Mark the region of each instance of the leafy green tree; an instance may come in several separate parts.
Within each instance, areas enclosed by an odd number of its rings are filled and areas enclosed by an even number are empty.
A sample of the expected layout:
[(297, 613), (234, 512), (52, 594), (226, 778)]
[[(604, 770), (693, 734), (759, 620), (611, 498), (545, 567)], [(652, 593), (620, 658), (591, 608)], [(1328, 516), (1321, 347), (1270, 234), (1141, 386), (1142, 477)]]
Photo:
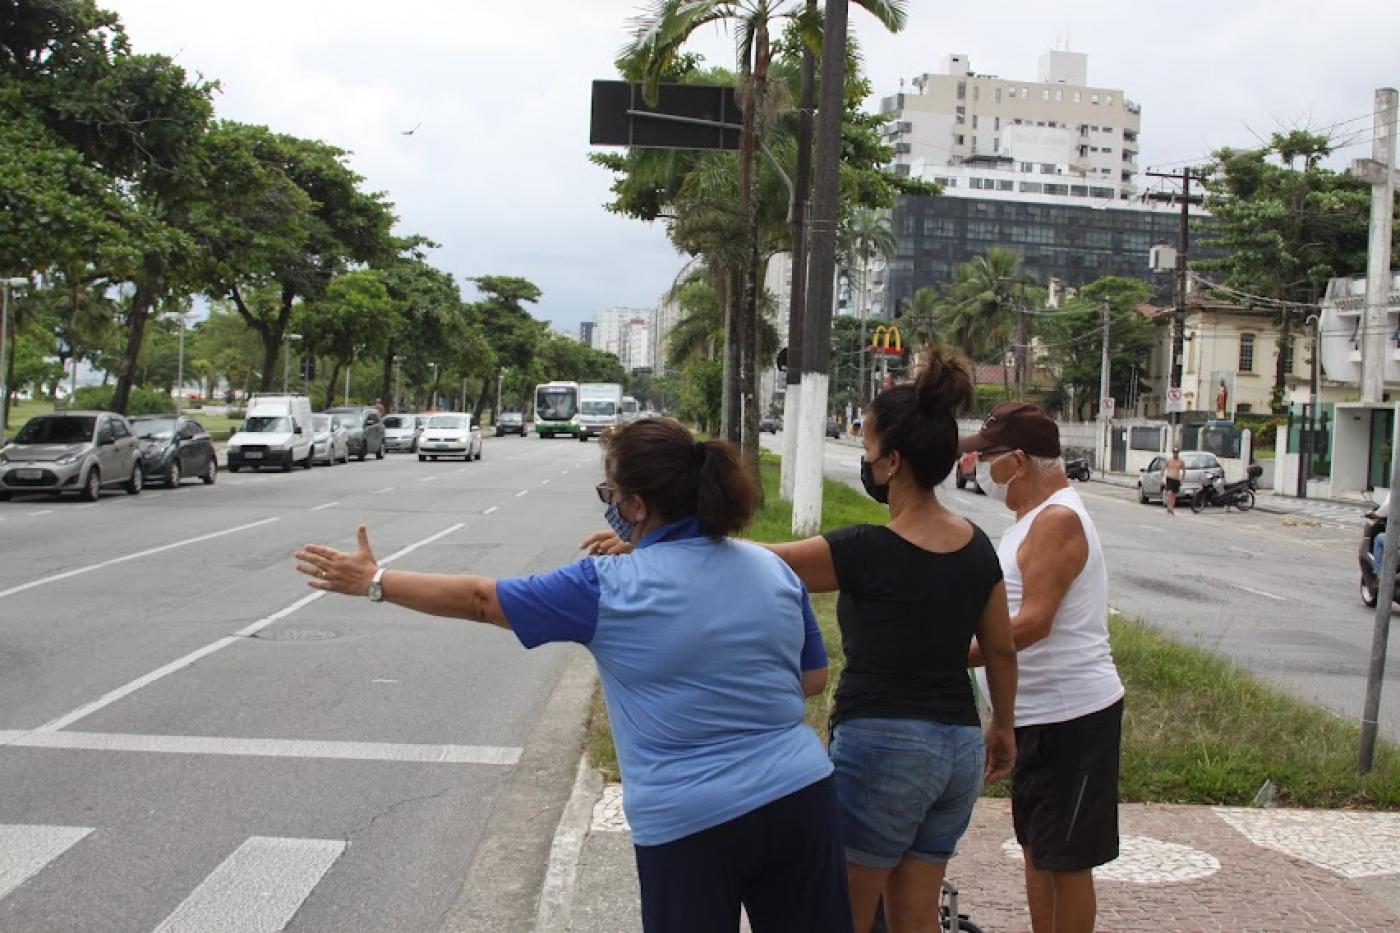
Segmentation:
[[(1005, 394), (1009, 399), (1011, 379), (1007, 359), (1017, 327), (1019, 312), (1025, 301), (1025, 291), (1030, 280), (1019, 272), (1020, 258), (1013, 250), (994, 247), (957, 268), (954, 281), (945, 289), (946, 304), (942, 319), (943, 338), (975, 362), (996, 351), (1001, 361)], [(1022, 348), (1017, 348), (1018, 365), (1022, 357)]]
[[(1307, 305), (1317, 304), (1330, 277), (1365, 272), (1371, 188), (1357, 178), (1325, 168), (1321, 163), (1334, 149), (1329, 137), (1300, 130), (1274, 134), (1266, 146), (1250, 150), (1219, 149), (1206, 176), (1206, 206), (1214, 218), (1206, 243), (1221, 250), (1223, 258), (1193, 263), (1194, 268), (1223, 278), (1222, 284), (1252, 295)], [(1276, 408), (1284, 397), (1285, 357), (1277, 355), (1272, 399)], [(1278, 315), (1284, 346), (1301, 311), (1287, 308)], [(1394, 237), (1394, 261), (1400, 261), (1400, 237)], [(1400, 234), (1400, 212), (1396, 230)]]
[(374, 270), (361, 270), (341, 274), (332, 279), (319, 299), (300, 303), (295, 321), (307, 351), (332, 360), (332, 369), (326, 381), (325, 407), (332, 405), (341, 372), (357, 355), (378, 357), (396, 321), (396, 307), (380, 273)]
[(943, 300), (937, 288), (933, 286), (924, 286), (905, 300), (902, 308), (895, 322), (903, 335), (907, 345), (916, 347), (936, 340), (940, 337), (939, 318)]
[(529, 314), (524, 305), (537, 303), (542, 294), (538, 287), (524, 278), (510, 276), (488, 275), (470, 279), (483, 297), (469, 305), (471, 316), (495, 358), (481, 387), (474, 411), (478, 419), (485, 406), (489, 392), (494, 391), (502, 367), (524, 370), (530, 369), (537, 349), (547, 333), (546, 325)]
[(1110, 392), (1115, 398), (1126, 399), (1131, 386), (1134, 366), (1141, 371), (1157, 340), (1157, 327), (1140, 313), (1140, 307), (1150, 296), (1150, 287), (1141, 280), (1110, 276), (1101, 278), (1086, 286), (1057, 313), (1042, 316), (1039, 327), (1047, 363), (1056, 375), (1055, 389), (1048, 402), (1075, 420), (1086, 420), (1096, 413), (1102, 366), (1102, 321), (1105, 301), (1110, 307)]

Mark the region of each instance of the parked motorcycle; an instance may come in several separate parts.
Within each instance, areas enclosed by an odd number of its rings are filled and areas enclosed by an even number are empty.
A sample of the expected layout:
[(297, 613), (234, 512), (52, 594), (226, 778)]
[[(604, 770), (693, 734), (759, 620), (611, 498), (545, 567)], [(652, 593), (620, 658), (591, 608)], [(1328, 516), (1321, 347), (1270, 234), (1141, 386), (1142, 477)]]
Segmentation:
[(1067, 478), (1083, 482), (1089, 481), (1091, 477), (1091, 471), (1087, 459), (1083, 458), (1074, 458), (1065, 461), (1065, 473)]
[[(1386, 530), (1386, 519), (1377, 517), (1372, 513), (1366, 513), (1371, 520), (1364, 531), (1358, 557), (1360, 572), (1360, 595), (1365, 606), (1372, 608), (1376, 607), (1379, 597), (1379, 567), (1373, 554), (1375, 539), (1378, 534)], [(1394, 595), (1394, 602), (1400, 602), (1400, 574), (1398, 574)]]
[(1262, 475), (1262, 468), (1256, 464), (1248, 466), (1246, 478), (1229, 484), (1224, 483), (1223, 478), (1217, 476), (1199, 490), (1192, 499), (1191, 506), (1192, 513), (1200, 513), (1206, 506), (1223, 506), (1227, 510), (1232, 507), (1242, 512), (1250, 510), (1255, 504), (1255, 490), (1258, 478)]

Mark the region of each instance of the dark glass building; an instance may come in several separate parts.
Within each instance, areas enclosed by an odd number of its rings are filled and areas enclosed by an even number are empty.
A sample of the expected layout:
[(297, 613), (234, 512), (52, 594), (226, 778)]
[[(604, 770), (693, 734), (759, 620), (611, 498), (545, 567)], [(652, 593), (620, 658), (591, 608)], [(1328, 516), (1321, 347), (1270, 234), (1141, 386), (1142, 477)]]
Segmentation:
[[(1101, 207), (948, 196), (900, 198), (893, 214), (892, 228), (897, 242), (896, 252), (888, 267), (884, 307), (896, 312), (919, 288), (952, 281), (956, 267), (993, 247), (1007, 247), (1022, 256), (1022, 270), (1045, 286), (1054, 277), (1071, 287), (1079, 287), (1107, 275), (1139, 278), (1171, 293), (1172, 277), (1149, 270), (1149, 250), (1156, 244), (1176, 245), (1180, 220), (1179, 209), (1139, 209), (1115, 205)], [(1194, 260), (1219, 254), (1198, 245), (1203, 232), (1197, 228), (1210, 219), (1193, 216), (1189, 253)]]

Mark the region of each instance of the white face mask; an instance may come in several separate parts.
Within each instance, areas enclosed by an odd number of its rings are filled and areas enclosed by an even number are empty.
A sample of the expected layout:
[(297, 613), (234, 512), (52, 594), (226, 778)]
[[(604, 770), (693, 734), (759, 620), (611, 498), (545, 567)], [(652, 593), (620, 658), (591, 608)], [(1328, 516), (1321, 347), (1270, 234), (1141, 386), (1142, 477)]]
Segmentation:
[(998, 483), (993, 480), (991, 474), (991, 464), (1004, 458), (999, 457), (997, 461), (985, 461), (979, 460), (976, 467), (976, 476), (978, 485), (988, 497), (998, 502), (1005, 503), (1008, 495), (1010, 482), (1014, 481), (1015, 477), (1005, 483)]

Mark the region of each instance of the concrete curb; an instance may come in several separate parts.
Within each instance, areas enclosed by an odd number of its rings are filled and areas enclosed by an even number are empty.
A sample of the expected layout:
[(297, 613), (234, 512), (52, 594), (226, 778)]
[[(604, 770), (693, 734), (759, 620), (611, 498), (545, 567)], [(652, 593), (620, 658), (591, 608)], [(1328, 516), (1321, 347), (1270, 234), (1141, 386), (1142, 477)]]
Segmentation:
[(563, 810), (555, 833), (540, 895), (534, 930), (538, 933), (556, 933), (570, 928), (579, 866), (584, 843), (589, 833), (594, 805), (601, 794), (604, 784), (601, 773), (589, 766), (586, 753), (579, 761), (577, 776), (570, 797)]

